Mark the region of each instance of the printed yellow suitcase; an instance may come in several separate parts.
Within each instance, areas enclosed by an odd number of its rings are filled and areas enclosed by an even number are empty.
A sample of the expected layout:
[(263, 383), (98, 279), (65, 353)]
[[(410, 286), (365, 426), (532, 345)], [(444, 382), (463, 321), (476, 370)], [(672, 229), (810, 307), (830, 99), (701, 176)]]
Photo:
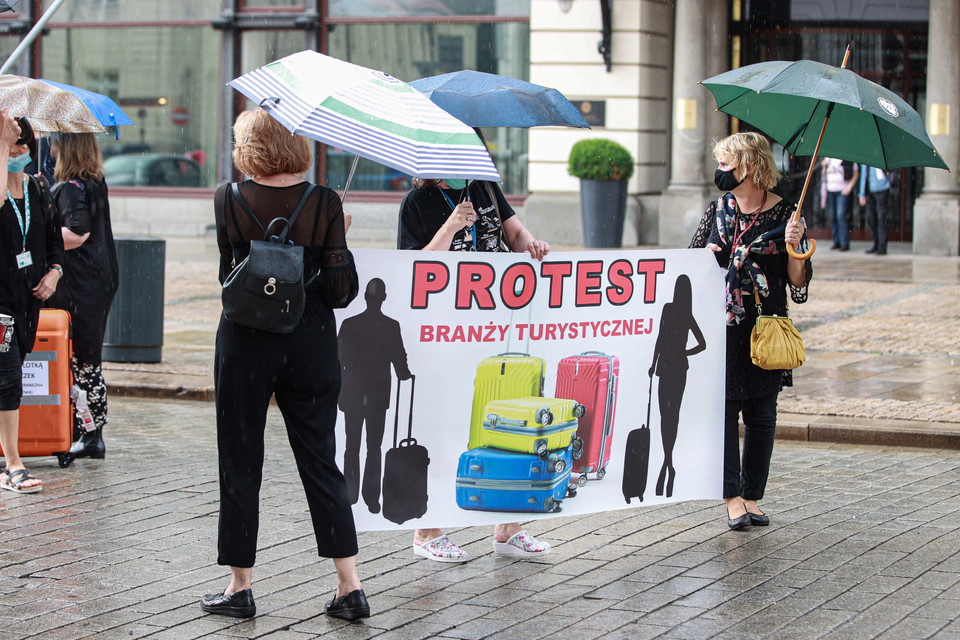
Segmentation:
[(481, 447), (486, 404), (491, 401), (543, 395), (545, 362), (542, 358), (524, 353), (514, 353), (508, 352), (483, 359), (478, 365), (475, 381), (468, 449)]
[(481, 437), (481, 446), (537, 455), (545, 459), (548, 452), (566, 448), (572, 445), (572, 455), (575, 460), (582, 454), (582, 442), (576, 435), (579, 417), (584, 416), (584, 406), (573, 400), (538, 397), (525, 397), (516, 399), (489, 401), (486, 406)]

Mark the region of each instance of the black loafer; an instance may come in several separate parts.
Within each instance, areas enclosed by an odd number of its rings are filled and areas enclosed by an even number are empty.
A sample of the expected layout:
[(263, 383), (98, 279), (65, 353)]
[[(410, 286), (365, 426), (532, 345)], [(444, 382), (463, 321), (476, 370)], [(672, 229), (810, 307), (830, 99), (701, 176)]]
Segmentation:
[(256, 608), (251, 588), (229, 594), (209, 594), (202, 597), (200, 603), (202, 608), (205, 612), (239, 618), (249, 618), (255, 616)]
[(325, 604), (325, 611), (327, 615), (352, 621), (371, 616), (368, 602), (362, 589), (358, 589), (342, 596), (336, 597), (329, 602)]
[(757, 526), (768, 526), (770, 522), (769, 517), (762, 513), (758, 514), (756, 513), (748, 512), (747, 514), (750, 520), (750, 524)]
[(751, 518), (749, 513), (745, 513), (737, 518), (732, 519), (728, 519), (728, 525), (731, 530), (739, 530), (751, 524)]

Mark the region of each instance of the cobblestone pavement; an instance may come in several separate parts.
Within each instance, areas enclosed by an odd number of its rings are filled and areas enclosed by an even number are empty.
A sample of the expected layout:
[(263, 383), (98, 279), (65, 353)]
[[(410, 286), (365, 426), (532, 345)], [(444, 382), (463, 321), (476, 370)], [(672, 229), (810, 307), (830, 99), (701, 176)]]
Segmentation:
[(323, 616), (322, 605), (336, 587), (332, 561), (317, 558), (305, 501), (277, 412), (270, 417), (258, 563), (254, 574), (259, 616), (248, 622), (207, 615), (198, 608), (199, 596), (225, 587), (227, 571), (215, 564), (217, 492), (213, 404), (204, 402), (117, 398), (112, 401), (106, 460), (78, 460), (68, 469), (58, 469), (54, 458), (32, 459), (31, 468), (46, 481), (40, 495), (0, 494), (0, 636), (5, 640), (98, 638), (269, 638), (284, 640), (315, 638), (577, 639), (710, 638), (960, 638), (960, 455), (953, 451), (814, 443), (778, 442), (764, 506), (772, 526), (729, 533), (720, 502), (691, 502), (618, 511), (583, 519), (561, 518), (530, 523), (530, 530), (555, 545), (552, 553), (531, 563), (492, 556), (487, 527), (452, 532), (475, 558), (460, 566), (414, 559), (410, 531), (360, 534), (359, 569), (375, 615), (356, 625)]

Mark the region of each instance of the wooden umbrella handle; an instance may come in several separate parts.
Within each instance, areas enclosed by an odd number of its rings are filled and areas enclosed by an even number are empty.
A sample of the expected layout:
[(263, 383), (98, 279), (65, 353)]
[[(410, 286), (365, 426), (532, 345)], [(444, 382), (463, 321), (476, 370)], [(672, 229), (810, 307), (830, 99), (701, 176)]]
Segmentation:
[[(814, 158), (808, 171), (799, 201), (795, 210), (791, 217), (791, 221), (798, 221), (801, 216), (801, 208), (806, 196), (813, 172), (813, 167), (816, 156)], [(810, 247), (807, 252), (801, 253), (794, 249), (792, 245), (786, 244), (787, 253), (793, 258), (799, 260), (805, 260), (810, 258), (814, 253), (816, 249), (816, 239), (809, 238)], [(821, 140), (823, 133), (823, 129), (821, 132)]]

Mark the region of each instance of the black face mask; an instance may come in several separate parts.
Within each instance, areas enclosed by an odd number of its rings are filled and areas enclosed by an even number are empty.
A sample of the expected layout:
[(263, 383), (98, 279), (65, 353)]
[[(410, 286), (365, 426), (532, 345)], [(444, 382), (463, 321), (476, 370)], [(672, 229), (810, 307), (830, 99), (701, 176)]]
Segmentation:
[(743, 183), (746, 176), (742, 179), (738, 181), (734, 174), (734, 170), (729, 170), (725, 171), (718, 169), (715, 172), (715, 184), (719, 190), (726, 192), (731, 191)]

